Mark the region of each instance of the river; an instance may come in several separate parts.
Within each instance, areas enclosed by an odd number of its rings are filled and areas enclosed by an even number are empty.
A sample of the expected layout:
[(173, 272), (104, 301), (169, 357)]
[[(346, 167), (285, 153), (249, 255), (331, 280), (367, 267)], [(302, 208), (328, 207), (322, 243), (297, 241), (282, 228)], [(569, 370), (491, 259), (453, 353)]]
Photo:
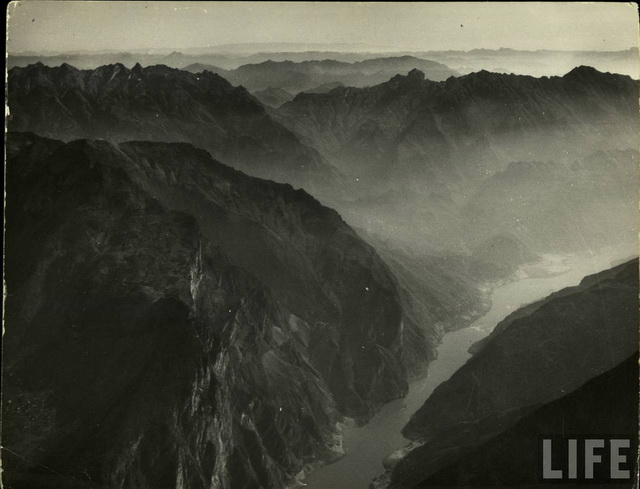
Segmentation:
[(546, 255), (541, 263), (524, 268), (520, 271), (518, 280), (496, 287), (491, 294), (492, 305), (489, 311), (466, 328), (446, 334), (438, 348), (438, 357), (429, 365), (428, 375), (410, 384), (408, 394), (405, 398), (385, 404), (367, 425), (360, 427), (353, 426), (345, 429), (343, 435), (343, 445), (346, 455), (335, 463), (319, 468), (308, 475), (305, 481), (309, 489), (367, 489), (372, 479), (384, 472), (382, 461), (392, 452), (405, 446), (409, 442), (401, 434), (401, 430), (415, 411), (421, 406), (439, 384), (445, 381), (471, 357), (467, 350), (472, 344), (488, 335), (499, 322), (509, 314), (522, 306), (545, 297), (551, 293), (566, 287), (577, 285), (585, 276), (610, 268), (613, 262), (630, 255), (622, 251), (578, 257), (570, 256)]

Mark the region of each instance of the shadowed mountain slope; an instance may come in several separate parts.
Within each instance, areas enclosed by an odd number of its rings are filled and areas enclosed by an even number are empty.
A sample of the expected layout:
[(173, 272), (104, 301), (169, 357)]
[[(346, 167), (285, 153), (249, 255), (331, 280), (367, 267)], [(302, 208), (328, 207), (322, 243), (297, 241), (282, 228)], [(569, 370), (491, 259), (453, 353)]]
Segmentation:
[[(598, 438), (606, 435), (636, 439), (638, 430), (638, 357), (637, 353), (617, 366), (589, 381), (571, 393), (538, 408), (503, 433), (477, 447), (464, 449), (458, 452), (445, 454), (431, 466), (422, 465), (422, 471), (415, 465), (414, 481), (423, 479), (415, 485), (407, 480), (394, 487), (436, 488), (445, 487), (467, 488), (476, 487), (557, 487), (558, 481), (543, 482), (541, 467), (542, 447), (542, 437), (558, 437), (582, 439), (588, 437)], [(609, 481), (605, 483), (593, 481), (588, 483), (589, 487), (605, 488), (609, 487), (628, 488), (632, 486), (632, 481)], [(637, 466), (633, 446), (626, 461), (621, 468), (637, 475)], [(562, 446), (555, 438), (557, 452)], [(413, 459), (417, 462), (419, 449)], [(609, 474), (601, 474), (605, 480)]]
[(401, 360), (401, 309), (395, 283), (382, 261), (338, 216), (302, 191), (247, 176), (213, 160), (206, 152), (184, 143), (77, 141), (66, 143), (23, 133), (9, 133), (7, 155), (7, 297), (4, 344), (3, 464), (5, 487), (167, 487), (178, 483), (194, 487), (287, 487), (308, 464), (335, 457), (339, 452), (335, 430), (339, 410), (364, 421), (380, 403), (402, 396), (407, 388)]

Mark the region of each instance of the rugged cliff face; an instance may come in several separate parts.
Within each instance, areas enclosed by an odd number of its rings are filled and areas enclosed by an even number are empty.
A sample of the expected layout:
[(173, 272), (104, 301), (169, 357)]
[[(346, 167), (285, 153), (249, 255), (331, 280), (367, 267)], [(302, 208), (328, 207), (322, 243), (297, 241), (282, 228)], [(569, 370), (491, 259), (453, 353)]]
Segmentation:
[(401, 396), (407, 387), (400, 361), (401, 312), (395, 284), (377, 255), (331, 209), (326, 209), (301, 190), (251, 178), (216, 162), (205, 152), (186, 144), (128, 143), (117, 146), (100, 140), (65, 143), (19, 133), (9, 135), (7, 171), (7, 283), (3, 431), (5, 481), (8, 487), (286, 487), (310, 462), (339, 455), (335, 427), (339, 411), (365, 420), (379, 403)]
[(436, 358), (436, 349), (446, 333), (466, 327), (476, 319), (486, 313), (490, 305), (489, 290), (482, 279), (477, 279), (476, 272), (477, 263), (468, 257), (449, 253), (445, 255), (432, 255), (420, 250), (404, 248), (359, 230), (365, 239), (374, 246), (396, 278), (403, 311), (402, 357), (408, 372), (412, 374), (424, 374), (424, 366)]
[(242, 87), (235, 87), (218, 75), (210, 72), (194, 74), (160, 65), (142, 68), (139, 64), (130, 69), (120, 64), (102, 66), (93, 70), (79, 70), (67, 64), (51, 68), (38, 64), (10, 70), (8, 84), (10, 116), (8, 130), (32, 131), (43, 136), (67, 140), (82, 138), (98, 138), (115, 141), (141, 140), (171, 142), (188, 142), (208, 150), (214, 157), (254, 175), (303, 186), (308, 190), (326, 189), (340, 184), (335, 179), (337, 172), (314, 150), (302, 144), (293, 133), (274, 121), (259, 102)]
[(440, 385), (414, 415), (402, 433), (421, 445), (400, 461), (391, 473), (391, 487), (413, 487), (417, 473), (423, 479), (453, 461), (460, 451), (474, 449), (509, 428), (538, 406), (559, 399), (598, 375), (613, 368), (637, 351), (638, 339), (637, 321), (638, 265), (637, 259), (607, 271), (585, 278), (579, 286), (566, 289), (514, 313), (503, 322), (468, 362), (447, 381)]

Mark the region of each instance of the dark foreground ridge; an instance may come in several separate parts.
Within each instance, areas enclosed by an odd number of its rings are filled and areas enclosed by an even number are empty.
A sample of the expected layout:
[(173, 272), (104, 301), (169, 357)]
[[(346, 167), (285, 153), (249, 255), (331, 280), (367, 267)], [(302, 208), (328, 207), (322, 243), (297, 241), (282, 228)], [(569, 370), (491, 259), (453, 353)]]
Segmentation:
[(5, 488), (140, 487), (286, 487), (309, 463), (338, 456), (335, 426), (341, 412), (365, 421), (377, 406), (406, 393), (406, 376), (400, 363), (401, 311), (395, 284), (382, 261), (331, 209), (325, 208), (303, 191), (247, 176), (221, 164), (189, 144), (134, 142), (120, 144), (83, 140), (67, 143), (16, 132), (7, 137), (7, 288), (4, 378), (3, 461)]
[[(541, 476), (541, 440), (543, 436), (561, 436), (580, 439), (585, 437), (598, 438), (604, 435), (637, 438), (638, 428), (638, 354), (636, 353), (617, 366), (592, 380), (571, 393), (539, 408), (505, 432), (476, 449), (468, 451), (458, 460), (419, 483), (415, 488), (432, 488), (447, 487), (466, 488), (482, 486), (501, 487), (509, 486), (558, 487), (558, 482), (544, 481)], [(610, 488), (632, 488), (633, 481), (614, 481), (603, 483), (589, 483), (587, 487)], [(630, 457), (630, 465), (630, 474), (637, 474), (636, 457)]]

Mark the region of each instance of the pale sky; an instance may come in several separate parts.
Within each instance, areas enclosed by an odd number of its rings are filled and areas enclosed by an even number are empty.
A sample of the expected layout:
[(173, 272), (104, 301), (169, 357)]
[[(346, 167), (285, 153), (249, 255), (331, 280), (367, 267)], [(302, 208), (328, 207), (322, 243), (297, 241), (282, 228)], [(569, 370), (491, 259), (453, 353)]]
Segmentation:
[(347, 43), (372, 45), (407, 51), (488, 48), (587, 50), (622, 50), (638, 45), (638, 15), (636, 5), (628, 3), (516, 3), (456, 3), (244, 2), (137, 2), (27, 0), (8, 4), (9, 52), (30, 51), (120, 50), (158, 48), (174, 50), (234, 43)]

